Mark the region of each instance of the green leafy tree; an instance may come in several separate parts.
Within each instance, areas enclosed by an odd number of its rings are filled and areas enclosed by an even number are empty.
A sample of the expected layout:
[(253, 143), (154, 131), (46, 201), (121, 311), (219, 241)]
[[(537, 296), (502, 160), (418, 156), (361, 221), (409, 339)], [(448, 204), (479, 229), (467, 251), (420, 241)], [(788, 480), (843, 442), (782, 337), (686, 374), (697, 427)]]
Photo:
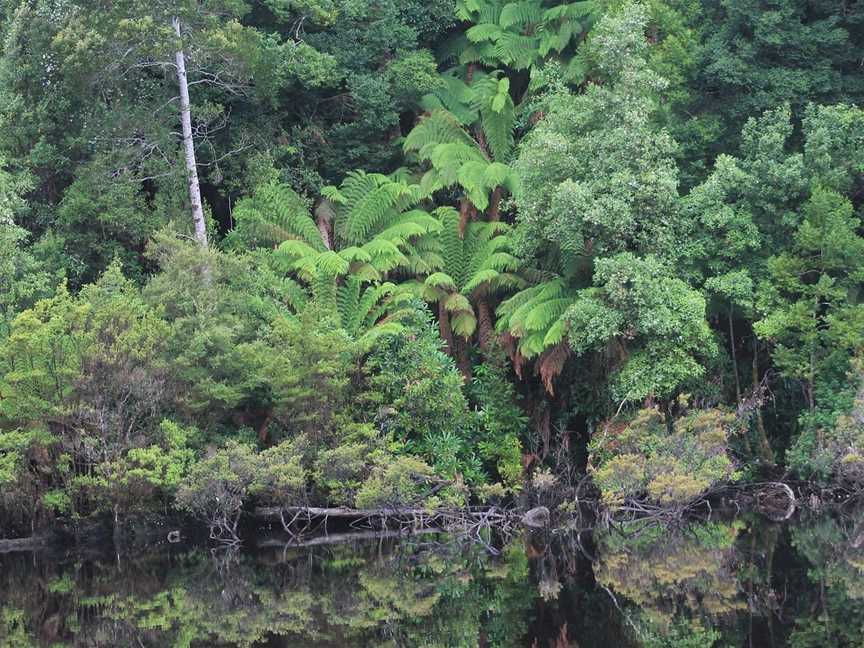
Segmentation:
[(860, 331), (864, 328), (864, 306), (858, 303), (857, 296), (864, 274), (864, 238), (858, 235), (860, 224), (848, 199), (835, 192), (816, 187), (803, 209), (803, 218), (796, 230), (791, 248), (768, 260), (769, 282), (763, 286), (759, 304), (763, 317), (753, 325), (756, 333), (773, 344), (773, 358), (777, 367), (787, 378), (797, 381), (801, 385), (808, 410), (809, 426), (820, 426), (820, 418), (816, 410), (818, 405), (824, 406), (823, 417), (835, 410), (836, 395), (844, 389), (852, 357), (861, 347)]
[(406, 320), (406, 327), (401, 333), (382, 339), (366, 363), (372, 394), (380, 402), (379, 426), (402, 452), (414, 453), (430, 464), (440, 474), (452, 479), (460, 474), (468, 482), (482, 480), (481, 464), (476, 447), (477, 422), (462, 390), (463, 380), (452, 359), (440, 349), (442, 342), (435, 332), (427, 310), (417, 306), (413, 318)]
[(674, 257), (688, 225), (678, 216), (678, 179), (674, 158), (675, 142), (656, 122), (658, 94), (666, 83), (647, 66), (647, 44), (644, 33), (648, 18), (643, 7), (631, 4), (603, 19), (591, 35), (589, 53), (605, 83), (590, 85), (583, 94), (560, 91), (548, 99), (542, 119), (521, 143), (516, 167), (523, 189), (518, 193), (519, 223), (529, 252), (547, 244), (572, 253), (600, 256), (628, 250)]
[(596, 262), (595, 287), (582, 290), (566, 314), (569, 344), (578, 356), (590, 351), (606, 353), (607, 357), (621, 358), (613, 361), (612, 397), (619, 401), (637, 401), (654, 397), (667, 398), (674, 396), (678, 390), (702, 377), (705, 371), (702, 361), (707, 360), (716, 349), (705, 315), (705, 301), (701, 294), (670, 274), (658, 260), (652, 257), (641, 259), (626, 253)]

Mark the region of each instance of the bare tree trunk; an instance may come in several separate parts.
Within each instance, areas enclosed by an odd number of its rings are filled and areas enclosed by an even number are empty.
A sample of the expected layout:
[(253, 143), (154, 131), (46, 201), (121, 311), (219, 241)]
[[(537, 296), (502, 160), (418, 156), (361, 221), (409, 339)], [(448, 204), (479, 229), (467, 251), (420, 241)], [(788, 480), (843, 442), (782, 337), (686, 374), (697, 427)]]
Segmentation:
[[(756, 415), (759, 453), (761, 458), (769, 464), (774, 464), (774, 455), (768, 440), (761, 408), (761, 404), (757, 404), (756, 409)], [(753, 388), (756, 389), (760, 385), (758, 364), (759, 350), (758, 340), (754, 333), (753, 352), (753, 356), (751, 368)]]
[[(203, 246), (207, 248), (206, 224), (203, 211), (192, 132), (190, 102), (184, 52), (181, 47), (175, 54), (176, 69), (180, 95), (180, 104), (181, 118), (189, 194), (195, 230), (195, 240)], [(172, 22), (177, 38), (181, 39), (181, 31), (179, 18), (173, 17)]]
[(736, 345), (734, 333), (731, 304), (728, 311), (728, 322), (730, 341), (731, 357), (735, 376), (736, 398), (738, 403), (740, 403), (742, 399), (736, 350)]

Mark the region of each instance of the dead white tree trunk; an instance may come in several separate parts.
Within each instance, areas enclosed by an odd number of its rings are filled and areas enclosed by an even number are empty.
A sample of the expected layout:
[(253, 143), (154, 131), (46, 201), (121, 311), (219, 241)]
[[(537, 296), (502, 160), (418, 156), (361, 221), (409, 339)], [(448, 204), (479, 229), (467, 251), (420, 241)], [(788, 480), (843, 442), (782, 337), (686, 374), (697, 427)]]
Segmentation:
[[(180, 108), (188, 187), (195, 230), (195, 240), (203, 246), (207, 247), (206, 223), (203, 211), (192, 130), (190, 103), (184, 51), (181, 47), (175, 54), (176, 70), (180, 96)], [(177, 38), (181, 39), (181, 30), (179, 18), (173, 17), (172, 22)]]

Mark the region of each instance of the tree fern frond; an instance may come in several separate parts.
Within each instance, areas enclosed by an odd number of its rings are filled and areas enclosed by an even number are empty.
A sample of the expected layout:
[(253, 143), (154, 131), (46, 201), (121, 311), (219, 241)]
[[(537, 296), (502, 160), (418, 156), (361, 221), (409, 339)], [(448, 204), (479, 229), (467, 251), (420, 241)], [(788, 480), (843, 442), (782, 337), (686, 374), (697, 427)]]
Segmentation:
[(473, 312), (461, 311), (451, 317), (451, 326), (454, 333), (461, 336), (466, 339), (470, 338), (475, 332), (477, 325), (477, 321)]
[(369, 329), (357, 338), (356, 341), (362, 353), (369, 353), (378, 345), (381, 338), (400, 334), (404, 329), (404, 325), (397, 321), (388, 321)]
[(368, 263), (372, 261), (372, 255), (366, 250), (357, 246), (349, 246), (338, 251), (338, 255), (343, 259), (349, 263), (356, 262), (361, 262)]
[(507, 323), (512, 314), (524, 305), (534, 299), (541, 289), (541, 286), (532, 286), (517, 293), (501, 303), (496, 310), (498, 317), (499, 332), (503, 332), (507, 325)]
[(550, 347), (558, 344), (564, 340), (567, 332), (567, 326), (566, 322), (563, 318), (559, 318), (547, 329), (543, 341), (544, 347)]
[(470, 27), (465, 33), (468, 40), (474, 43), (481, 43), (485, 41), (495, 42), (504, 35), (504, 31), (499, 25), (488, 23), (482, 23)]
[(518, 70), (530, 67), (538, 57), (538, 37), (505, 32), (495, 41), (494, 50), (496, 56), (504, 63)]
[(481, 110), (481, 123), (493, 160), (505, 160), (510, 154), (514, 146), (515, 108), (509, 94), (506, 98), (504, 107), (499, 111), (492, 109)]
[(585, 17), (597, 17), (602, 10), (601, 4), (596, 0), (580, 0), (582, 1), (564, 3), (544, 10), (542, 18), (544, 22), (568, 19), (577, 19)]
[(299, 239), (320, 250), (324, 250), (324, 245), (316, 225), (310, 213), (308, 204), (289, 186), (283, 183), (271, 182), (256, 188), (252, 196), (242, 199), (234, 209), (234, 217), (237, 223), (236, 231), (241, 232), (246, 240), (250, 238), (262, 245), (269, 247), (287, 239)]
[(336, 186), (329, 185), (322, 188), (320, 192), (322, 196), (326, 198), (335, 204), (345, 204), (348, 200), (339, 190)]
[(443, 272), (435, 272), (427, 277), (424, 281), (425, 285), (447, 290), (457, 290), (457, 285), (451, 276)]
[(539, 355), (546, 348), (544, 344), (545, 335), (541, 332), (533, 332), (519, 339), (518, 352), (527, 359), (531, 359)]
[(473, 312), (473, 308), (470, 302), (465, 295), (457, 292), (453, 292), (448, 294), (443, 300), (443, 304), (446, 310), (453, 312), (460, 311), (468, 311)]
[(315, 265), (319, 270), (322, 275), (334, 277), (346, 274), (350, 269), (350, 263), (338, 253), (331, 250), (329, 250), (319, 254), (315, 260)]
[(370, 263), (356, 263), (351, 266), (349, 271), (351, 275), (365, 282), (374, 282), (382, 280), (382, 275), (380, 270)]
[(488, 207), (489, 201), (489, 193), (490, 189), (485, 182), (485, 170), (489, 166), (487, 162), (470, 161), (461, 165), (458, 170), (457, 176), (458, 182), (466, 192), (468, 197), (478, 210), (483, 211)]
[(484, 169), (484, 176), (483, 181), (485, 185), (489, 187), (506, 186), (510, 181), (512, 175), (515, 175), (512, 169), (508, 166), (499, 162), (493, 162)]
[(544, 14), (541, 4), (538, 0), (523, 0), (519, 2), (510, 2), (503, 7), (499, 18), (499, 23), (502, 27), (507, 28), (517, 26), (521, 29), (528, 25), (535, 24), (541, 22)]
[(470, 147), (476, 146), (475, 142), (465, 130), (459, 121), (453, 114), (440, 109), (421, 119), (406, 137), (403, 146), (405, 152), (419, 151), (425, 148), (430, 144), (434, 145), (448, 143), (462, 143)]
[(281, 243), (278, 248), (278, 252), (292, 259), (315, 257), (321, 252), (302, 240), (290, 239)]
[(545, 331), (556, 322), (573, 303), (573, 299), (565, 297), (557, 299), (545, 301), (534, 306), (524, 319), (524, 323), (527, 330), (541, 331)]
[(495, 280), (500, 274), (498, 271), (491, 268), (484, 268), (473, 274), (469, 281), (462, 287), (462, 292), (465, 294), (469, 294), (481, 286)]

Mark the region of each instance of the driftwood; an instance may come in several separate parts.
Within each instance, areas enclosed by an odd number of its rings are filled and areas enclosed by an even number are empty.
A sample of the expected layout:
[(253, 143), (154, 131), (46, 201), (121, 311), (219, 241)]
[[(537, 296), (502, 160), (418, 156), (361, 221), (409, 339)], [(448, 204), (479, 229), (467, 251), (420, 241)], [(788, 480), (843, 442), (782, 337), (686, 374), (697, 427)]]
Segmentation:
[(33, 537), (14, 539), (0, 539), (0, 554), (6, 553), (35, 551), (45, 546), (47, 541), (44, 537), (35, 536)]
[(775, 521), (785, 521), (792, 517), (797, 507), (797, 499), (793, 491), (787, 484), (780, 482), (771, 482), (764, 484), (763, 489), (756, 492), (756, 499), (757, 509), (766, 516)]
[(424, 528), (422, 529), (400, 530), (375, 530), (339, 533), (328, 534), (301, 540), (297, 539), (291, 539), (287, 541), (283, 539), (269, 539), (257, 542), (255, 546), (259, 549), (275, 548), (282, 549), (302, 548), (314, 546), (338, 544), (368, 540), (378, 540), (392, 538), (407, 538), (412, 536), (445, 533), (441, 528)]
[(401, 533), (409, 530), (434, 529), (443, 532), (462, 532), (478, 538), (480, 531), (493, 526), (500, 531), (508, 531), (518, 520), (518, 516), (511, 511), (495, 507), (475, 507), (436, 509), (409, 507), (385, 507), (374, 509), (353, 509), (345, 507), (324, 508), (320, 507), (259, 507), (253, 512), (257, 519), (279, 522), (286, 533), (296, 539), (308, 533), (327, 529), (329, 519), (337, 519), (348, 523), (352, 529), (381, 531), (396, 530)]
[(527, 511), (522, 517), (522, 522), (526, 527), (537, 529), (549, 526), (551, 517), (549, 509), (544, 506), (538, 506)]

